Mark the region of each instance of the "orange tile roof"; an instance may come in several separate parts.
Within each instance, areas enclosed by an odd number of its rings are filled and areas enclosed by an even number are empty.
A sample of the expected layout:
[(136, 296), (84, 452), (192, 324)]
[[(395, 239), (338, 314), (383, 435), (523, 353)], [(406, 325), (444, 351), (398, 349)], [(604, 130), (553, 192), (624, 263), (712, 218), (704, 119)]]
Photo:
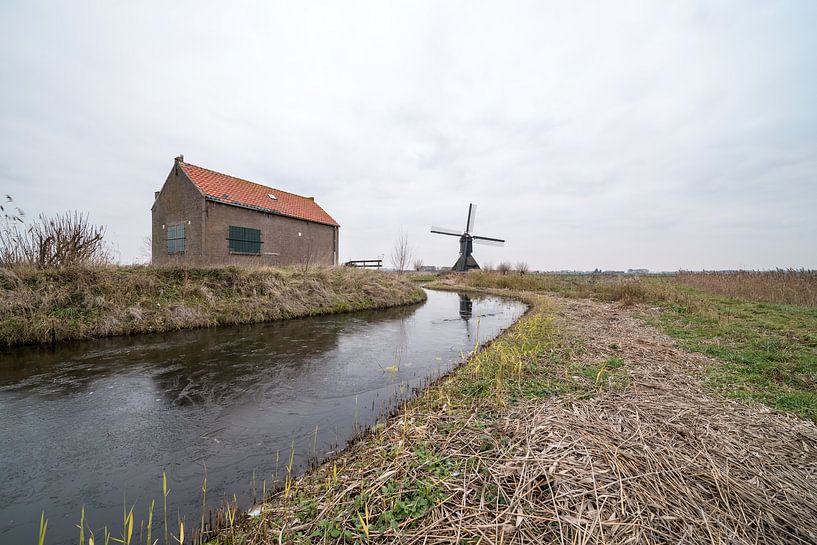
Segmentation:
[[(187, 176), (204, 194), (207, 199), (230, 205), (245, 207), (267, 212), (334, 226), (340, 225), (311, 198), (301, 196), (217, 172), (178, 160), (179, 165)], [(273, 195), (275, 199), (268, 196)]]

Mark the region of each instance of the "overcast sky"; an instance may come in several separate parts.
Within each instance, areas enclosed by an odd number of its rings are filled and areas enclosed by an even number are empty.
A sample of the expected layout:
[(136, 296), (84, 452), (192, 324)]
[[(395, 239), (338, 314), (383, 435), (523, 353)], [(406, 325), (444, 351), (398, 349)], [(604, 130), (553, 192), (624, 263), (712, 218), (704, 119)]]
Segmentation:
[(817, 267), (817, 3), (813, 1), (494, 2), (333, 2), (329, 3), (41, 2), (4, 0), (0, 8), (0, 193), (11, 194), (29, 216), (72, 209), (87, 211), (94, 222), (105, 224), (125, 263), (140, 259), (149, 230), (152, 201), (180, 152), (188, 162), (300, 194), (312, 196), (341, 224), (340, 259), (387, 258), (399, 232), (404, 229), (416, 256), (427, 264), (452, 265), (458, 255), (457, 239), (428, 233), (431, 225), (463, 229), (469, 201), (479, 205), (475, 233), (508, 239), (505, 248), (476, 247), (478, 262), (525, 261), (534, 269), (656, 269)]

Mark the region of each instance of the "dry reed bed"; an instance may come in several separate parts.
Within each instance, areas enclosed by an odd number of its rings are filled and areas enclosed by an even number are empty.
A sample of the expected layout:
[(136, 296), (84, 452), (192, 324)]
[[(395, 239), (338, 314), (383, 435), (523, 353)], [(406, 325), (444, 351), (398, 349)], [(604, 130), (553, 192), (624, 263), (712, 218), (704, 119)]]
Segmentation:
[(736, 408), (699, 403), (693, 398), (684, 403), (658, 392), (649, 397), (642, 393), (635, 400), (627, 396), (607, 395), (592, 401), (575, 402), (567, 407), (557, 400), (518, 408), (503, 419), (503, 432), (508, 438), (506, 448), (487, 465), (489, 478), (465, 484), (464, 489), (480, 490), (493, 483), (510, 500), (507, 505), (473, 511), (482, 513), (482, 526), (469, 534), (475, 537), (484, 534), (483, 524), (494, 524), (489, 540), (498, 540), (520, 533), (514, 541), (618, 543), (668, 541), (692, 543), (775, 543), (814, 542), (817, 538), (817, 509), (814, 504), (815, 457), (803, 445), (817, 446), (814, 429), (792, 419), (790, 428), (772, 419), (759, 418), (755, 412), (724, 416)]
[(770, 303), (817, 307), (817, 270), (791, 270), (761, 271), (713, 272), (681, 272), (677, 278), (683, 284), (709, 292), (732, 297), (741, 298)]
[[(446, 382), (432, 389), (379, 430), (350, 449), (333, 464), (327, 464), (295, 483), (293, 496), (277, 495), (266, 507), (263, 515), (247, 524), (238, 535), (222, 536), (224, 543), (343, 542), (361, 541), (415, 543), (817, 543), (817, 427), (811, 422), (768, 410), (760, 405), (732, 402), (706, 394), (698, 381), (702, 366), (712, 362), (704, 356), (681, 351), (670, 338), (640, 322), (636, 313), (648, 310), (586, 300), (559, 299), (561, 325), (584, 342), (575, 359), (592, 362), (613, 355), (623, 359), (632, 382), (622, 390), (597, 389), (593, 396), (574, 394), (496, 404), (490, 397), (463, 404), (447, 399)], [(400, 502), (424, 496), (433, 500), (432, 508), (385, 528), (376, 524)], [(316, 499), (312, 513), (303, 510), (303, 497)], [(474, 373), (471, 362), (456, 373)]]
[(408, 281), (395, 275), (349, 268), (311, 268), (307, 270), (227, 267), (193, 268), (169, 267), (83, 267), (45, 270), (30, 268), (0, 269), (0, 345), (56, 341), (148, 332), (159, 332), (186, 328), (248, 323), (408, 304), (425, 300), (424, 292)]
[[(435, 465), (447, 461), (462, 470), (441, 481), (442, 501), (414, 526), (370, 534), (370, 540), (407, 543), (485, 542), (490, 543), (627, 543), (673, 542), (694, 543), (812, 543), (817, 541), (817, 507), (814, 502), (817, 436), (812, 427), (793, 418), (783, 427), (778, 419), (749, 412), (727, 416), (734, 406), (709, 406), (702, 412), (693, 398), (685, 406), (657, 392), (652, 398), (606, 395), (591, 401), (557, 399), (521, 405), (506, 413), (491, 434), (496, 449), (483, 450), (485, 429), (467, 427), (447, 436)], [(391, 480), (421, 480), (429, 478), (409, 449), (388, 466), (374, 467), (340, 490), (343, 495), (354, 494), (369, 497), (369, 518), (374, 518), (388, 502), (381, 488)], [(447, 419), (443, 416), (426, 418), (407, 437), (399, 420), (386, 429), (382, 449), (409, 442), (438, 440), (438, 425)], [(312, 530), (312, 523), (296, 521), (290, 529)], [(329, 495), (322, 506), (327, 513), (339, 498)], [(368, 448), (367, 459), (382, 458)], [(355, 527), (355, 513), (350, 513), (349, 526)]]

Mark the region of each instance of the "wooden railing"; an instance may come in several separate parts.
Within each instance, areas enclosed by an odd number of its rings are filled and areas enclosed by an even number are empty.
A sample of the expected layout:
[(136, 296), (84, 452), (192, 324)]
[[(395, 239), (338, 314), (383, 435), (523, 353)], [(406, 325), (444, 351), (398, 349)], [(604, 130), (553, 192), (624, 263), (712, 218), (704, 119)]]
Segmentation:
[(372, 268), (382, 268), (382, 259), (375, 259), (371, 260), (351, 260), (344, 263), (344, 266), (349, 267)]

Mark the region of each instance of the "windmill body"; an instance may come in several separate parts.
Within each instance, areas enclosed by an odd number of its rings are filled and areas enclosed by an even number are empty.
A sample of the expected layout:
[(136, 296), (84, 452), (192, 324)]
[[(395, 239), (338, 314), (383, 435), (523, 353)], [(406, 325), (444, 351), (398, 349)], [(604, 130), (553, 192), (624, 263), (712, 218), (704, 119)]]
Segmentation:
[(463, 272), (469, 270), (480, 268), (472, 254), (474, 244), (482, 244), (499, 246), (503, 246), (505, 241), (502, 239), (472, 235), (474, 225), (476, 208), (475, 204), (469, 204), (468, 213), (465, 232), (461, 233), (454, 230), (436, 227), (431, 228), (432, 233), (452, 236), (456, 236), (460, 238), (460, 250), (458, 259), (451, 270)]

